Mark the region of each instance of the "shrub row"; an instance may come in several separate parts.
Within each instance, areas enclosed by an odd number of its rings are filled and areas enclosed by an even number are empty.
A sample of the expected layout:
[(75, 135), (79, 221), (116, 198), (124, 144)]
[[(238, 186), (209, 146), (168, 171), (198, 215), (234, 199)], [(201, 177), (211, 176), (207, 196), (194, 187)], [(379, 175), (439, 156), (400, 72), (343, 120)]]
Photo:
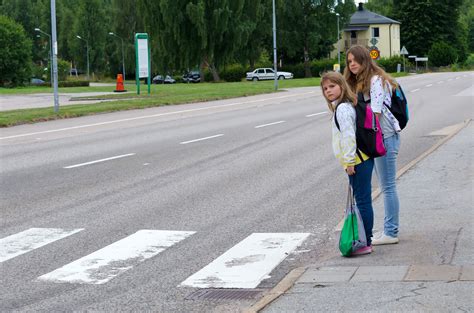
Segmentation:
[[(58, 83), (58, 87), (89, 87), (90, 84), (89, 81), (59, 81)], [(49, 82), (48, 82), (43, 85), (46, 86), (51, 87), (51, 83)]]

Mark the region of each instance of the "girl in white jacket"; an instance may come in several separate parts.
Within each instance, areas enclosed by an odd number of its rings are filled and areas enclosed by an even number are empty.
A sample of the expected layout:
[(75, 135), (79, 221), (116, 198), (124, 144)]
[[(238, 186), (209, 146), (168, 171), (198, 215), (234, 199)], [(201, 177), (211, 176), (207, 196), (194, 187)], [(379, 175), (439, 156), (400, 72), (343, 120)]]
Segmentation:
[[(356, 98), (341, 74), (336, 72), (330, 72), (323, 75), (321, 82), (321, 87), (330, 111), (334, 113), (332, 120), (332, 138), (333, 152), (343, 167), (347, 174), (354, 193), (354, 196), (363, 221), (367, 239), (367, 246), (355, 251), (352, 255), (368, 254), (372, 252), (371, 240), (374, 216), (373, 212), (371, 194), (371, 183), (374, 160), (366, 155), (361, 151), (357, 149), (356, 140), (356, 113), (355, 108)], [(335, 120), (336, 118), (339, 125), (339, 129), (336, 124)]]

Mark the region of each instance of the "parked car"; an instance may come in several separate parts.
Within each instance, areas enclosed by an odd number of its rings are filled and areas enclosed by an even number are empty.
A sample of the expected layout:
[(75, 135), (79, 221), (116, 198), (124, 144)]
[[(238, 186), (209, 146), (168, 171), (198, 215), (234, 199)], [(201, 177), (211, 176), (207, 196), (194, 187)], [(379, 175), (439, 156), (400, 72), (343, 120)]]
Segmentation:
[[(251, 72), (247, 72), (246, 75), (246, 80), (250, 81), (265, 80), (269, 80), (274, 79), (275, 75), (275, 73), (273, 69), (269, 68), (258, 68)], [(289, 72), (287, 72), (277, 71), (277, 76), (279, 80), (284, 79), (291, 79), (293, 78), (293, 74)]]
[(155, 84), (173, 84), (177, 81), (168, 75), (164, 76), (160, 75), (156, 75), (152, 80), (152, 83)]
[(190, 71), (192, 72), (185, 73), (182, 77), (183, 82), (186, 83), (190, 83), (188, 82), (195, 83), (199, 83), (201, 80), (201, 76), (199, 71)]
[(45, 81), (41, 79), (36, 78), (32, 78), (30, 82), (31, 85), (44, 85), (45, 83)]

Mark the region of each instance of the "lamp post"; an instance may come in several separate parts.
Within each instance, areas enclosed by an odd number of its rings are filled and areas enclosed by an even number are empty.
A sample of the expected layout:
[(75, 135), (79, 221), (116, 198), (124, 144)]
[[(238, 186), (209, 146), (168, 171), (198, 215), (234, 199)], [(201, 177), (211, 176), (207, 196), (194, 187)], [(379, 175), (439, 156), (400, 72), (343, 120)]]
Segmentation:
[(337, 19), (337, 44), (338, 52), (338, 56), (339, 72), (340, 70), (340, 65), (341, 67), (340, 62), (340, 38), (339, 21), (340, 14), (338, 13), (336, 13)]
[(276, 15), (275, 0), (272, 1), (273, 7), (273, 40), (274, 60), (274, 86), (275, 92), (278, 88), (278, 79), (277, 74), (278, 76), (277, 69), (277, 56), (276, 37)]
[(52, 57), (53, 57), (51, 41), (51, 35), (43, 31), (39, 28), (38, 28), (33, 29), (37, 32), (39, 32), (49, 37), (49, 54), (48, 52), (50, 63), (50, 77), (51, 87), (53, 87), (53, 64)]
[(89, 48), (88, 41), (82, 38), (81, 36), (77, 35), (76, 36), (77, 38), (86, 42), (87, 60), (87, 80), (89, 80), (89, 73), (90, 75), (89, 70)]
[(121, 40), (122, 56), (122, 65), (123, 77), (124, 83), (126, 79), (125, 74), (125, 68), (124, 55), (124, 51), (123, 38), (119, 36), (112, 32), (109, 32), (109, 35), (114, 36), (120, 39)]

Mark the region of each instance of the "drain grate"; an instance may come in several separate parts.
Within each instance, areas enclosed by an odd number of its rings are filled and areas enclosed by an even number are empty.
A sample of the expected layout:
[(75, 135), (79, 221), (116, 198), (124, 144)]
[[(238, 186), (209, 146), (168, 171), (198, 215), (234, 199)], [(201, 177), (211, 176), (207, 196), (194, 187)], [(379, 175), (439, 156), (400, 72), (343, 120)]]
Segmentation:
[(188, 300), (246, 300), (255, 299), (260, 293), (264, 291), (264, 289), (202, 289), (194, 292), (188, 295), (185, 299)]

